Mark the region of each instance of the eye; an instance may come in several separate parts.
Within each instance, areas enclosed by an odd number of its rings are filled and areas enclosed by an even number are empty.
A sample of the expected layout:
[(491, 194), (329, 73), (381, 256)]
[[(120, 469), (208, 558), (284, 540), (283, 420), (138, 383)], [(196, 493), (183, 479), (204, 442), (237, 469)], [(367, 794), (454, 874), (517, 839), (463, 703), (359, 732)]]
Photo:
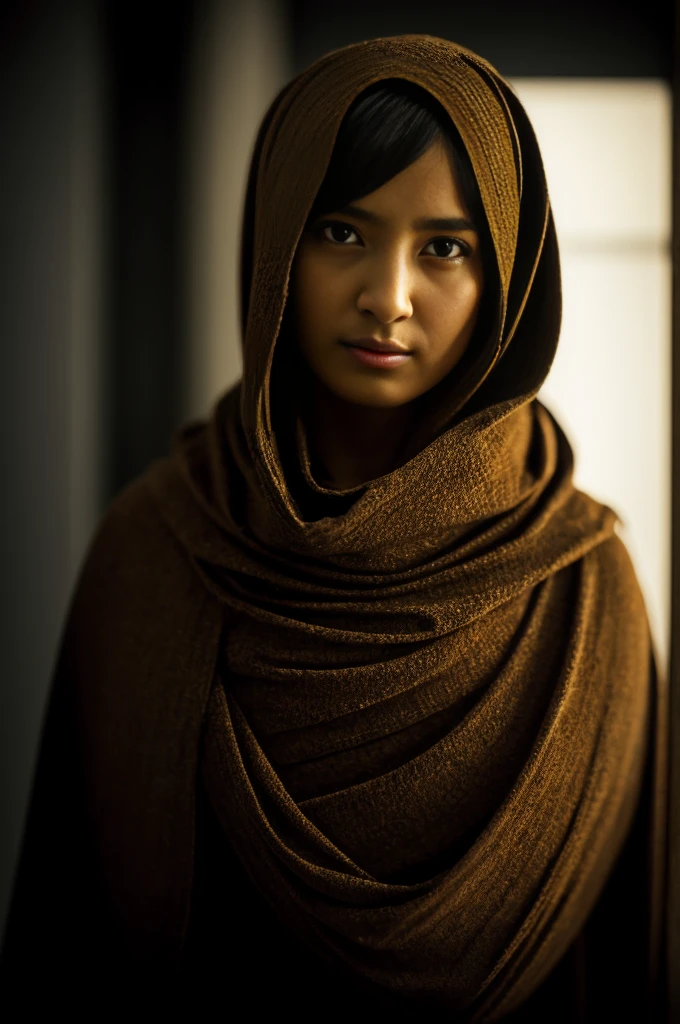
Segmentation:
[(428, 255), (433, 255), (439, 258), (454, 261), (470, 254), (471, 250), (468, 244), (459, 239), (448, 237), (442, 237), (431, 240), (422, 251)]
[(347, 224), (340, 222), (328, 222), (321, 226), (323, 237), (334, 244), (355, 244), (360, 241), (359, 237), (356, 231)]

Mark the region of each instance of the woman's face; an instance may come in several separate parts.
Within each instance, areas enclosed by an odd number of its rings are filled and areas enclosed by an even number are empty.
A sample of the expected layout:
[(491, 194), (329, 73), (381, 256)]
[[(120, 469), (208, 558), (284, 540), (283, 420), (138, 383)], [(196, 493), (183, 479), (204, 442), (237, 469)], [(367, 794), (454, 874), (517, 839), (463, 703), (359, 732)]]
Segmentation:
[[(456, 180), (453, 160), (446, 143), (436, 143), (410, 166), (370, 194), (310, 224), (300, 241), (293, 265), (292, 290), (298, 345), (316, 377), (337, 396), (355, 405), (392, 408), (409, 402), (438, 384), (460, 360), (470, 340), (476, 322), (484, 284), (478, 231), (471, 221)], [(377, 357), (365, 348), (383, 341), (401, 346), (396, 354)]]

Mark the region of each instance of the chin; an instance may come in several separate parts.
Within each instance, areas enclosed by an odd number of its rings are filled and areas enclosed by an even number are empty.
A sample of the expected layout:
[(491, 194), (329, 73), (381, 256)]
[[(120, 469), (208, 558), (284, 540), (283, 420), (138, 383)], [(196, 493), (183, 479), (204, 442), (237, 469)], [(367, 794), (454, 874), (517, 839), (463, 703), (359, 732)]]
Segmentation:
[(405, 405), (412, 401), (415, 396), (401, 389), (382, 386), (344, 387), (333, 386), (326, 381), (326, 386), (337, 398), (354, 405), (370, 408), (382, 408), (386, 409), (395, 408)]

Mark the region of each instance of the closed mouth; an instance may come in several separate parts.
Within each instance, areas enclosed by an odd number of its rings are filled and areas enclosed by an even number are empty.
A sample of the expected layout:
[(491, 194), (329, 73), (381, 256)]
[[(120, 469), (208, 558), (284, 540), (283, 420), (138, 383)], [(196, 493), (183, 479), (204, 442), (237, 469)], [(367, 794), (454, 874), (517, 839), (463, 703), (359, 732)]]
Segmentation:
[(342, 344), (349, 347), (355, 347), (369, 350), (377, 353), (390, 354), (399, 354), (401, 355), (410, 354), (410, 351), (402, 344), (393, 339), (385, 340), (374, 339), (369, 337), (355, 340), (342, 340)]

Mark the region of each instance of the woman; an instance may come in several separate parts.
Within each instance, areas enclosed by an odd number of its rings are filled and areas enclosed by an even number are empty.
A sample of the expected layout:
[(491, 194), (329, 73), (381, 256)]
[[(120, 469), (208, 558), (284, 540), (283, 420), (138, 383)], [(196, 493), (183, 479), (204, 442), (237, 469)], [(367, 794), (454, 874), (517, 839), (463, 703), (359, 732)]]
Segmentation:
[(209, 420), (185, 425), (169, 458), (157, 461), (114, 501), (92, 546), (72, 604), (57, 669), (6, 946), (7, 978), (20, 978), (28, 960), (50, 978), (49, 1001), (72, 1000), (83, 975), (128, 998), (225, 1000), (232, 1017), (291, 1011), (301, 1020), (387, 1012), (395, 1019), (489, 1021), (663, 1019), (662, 938), (666, 706), (639, 586), (611, 510), (572, 487), (572, 451), (558, 424), (536, 397), (554, 356), (561, 317), (557, 245), (538, 148), (528, 120), (511, 89), (485, 61), (455, 44), (422, 35), (360, 43), (323, 57), (278, 94), (261, 126), (250, 173), (243, 234), (243, 379), (218, 402)]

